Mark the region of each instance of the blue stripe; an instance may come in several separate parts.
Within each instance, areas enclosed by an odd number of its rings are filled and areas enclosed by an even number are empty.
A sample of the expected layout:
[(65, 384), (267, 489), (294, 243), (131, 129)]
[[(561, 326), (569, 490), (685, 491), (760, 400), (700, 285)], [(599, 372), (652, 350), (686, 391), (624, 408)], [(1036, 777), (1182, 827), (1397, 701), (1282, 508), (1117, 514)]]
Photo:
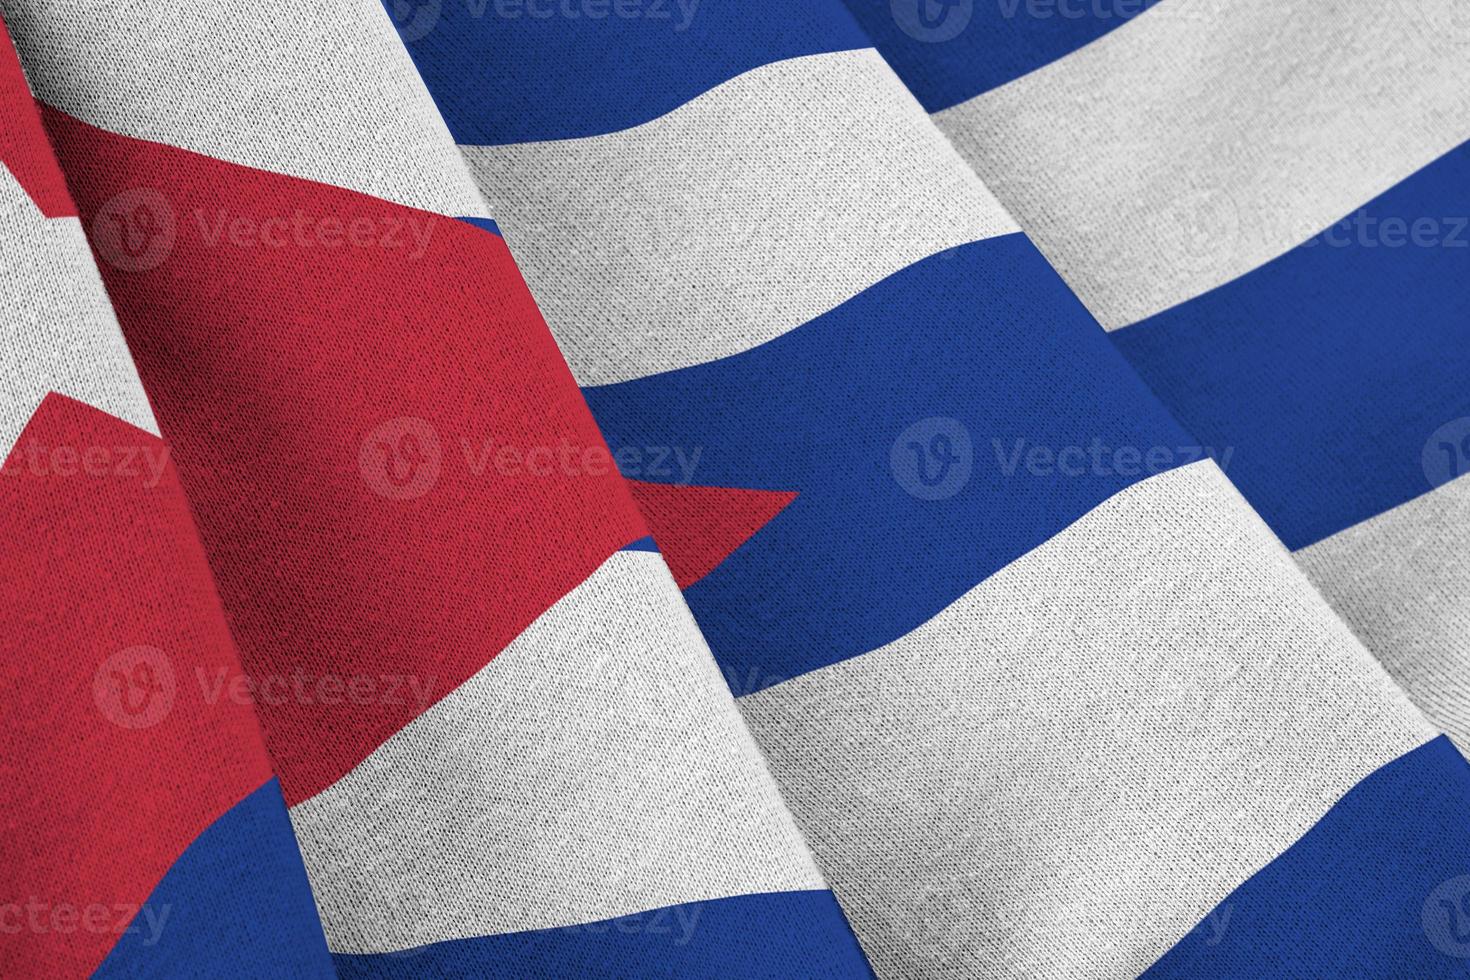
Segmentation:
[(1153, 6), (1156, 0), (858, 0), (847, 0), (848, 7), (891, 65), (929, 112), (938, 112), (1004, 84), (1059, 59), (1088, 44)]
[(804, 55), (872, 47), (838, 0), (794, 4), (771, 0), (669, 0), (399, 0), (385, 0), (390, 11), (401, 4), (405, 13), (394, 21), (457, 143), (489, 145), (593, 136), (622, 130), (656, 119), (723, 82), (761, 65)]
[(1209, 916), (1143, 975), (1151, 980), (1283, 977), (1379, 977), (1428, 978), (1470, 977), (1470, 769), (1446, 737), (1441, 737), (1379, 769), (1354, 787), (1296, 843), (1228, 896)]
[(502, 233), (497, 224), (494, 220), (488, 218), (468, 217), (462, 216), (457, 219), (463, 221), (497, 236), (502, 236)]
[(186, 849), (151, 893), (143, 907), (96, 972), (95, 977), (331, 977), (335, 974), (277, 780), (271, 779), (219, 818)]
[(538, 978), (666, 978), (682, 980), (763, 980), (770, 977), (865, 978), (873, 975), (830, 891), (803, 891), (748, 895), (680, 905), (583, 925), (445, 942), (393, 954), (335, 955), (339, 975), (346, 980), (374, 980), (404, 976)]
[[(1024, 236), (1011, 235), (962, 246), (920, 261), (792, 332), (731, 358), (584, 392), (611, 447), (677, 447), (696, 460), (695, 484), (799, 492), (794, 502), (685, 594), (725, 674), (743, 694), (873, 649), (912, 631), (989, 575), (1044, 542), (1116, 492), (1150, 474), (1191, 460), (1175, 451), (1189, 442), (1116, 351), (1099, 327)], [(1023, 454), (1066, 452), (1062, 468), (1015, 458), (1018, 441)], [(1103, 463), (1091, 465), (1094, 444)]]
[[(1470, 415), (1470, 204), (1470, 144), (1465, 144), (1389, 191), (1341, 224), (1236, 281), (1112, 335), (1119, 347), (1185, 426), (1206, 442), (1236, 447), (1228, 469), (1232, 478), (1290, 548), (1297, 550), (1429, 491), (1437, 471), (1426, 472), (1425, 450), (1437, 428)], [(1385, 235), (1384, 219), (1401, 219), (1410, 230), (1419, 219), (1435, 221), (1435, 230), (1418, 240), (1438, 245), (1400, 244), (1395, 224)], [(1470, 453), (1455, 440), (1450, 452), (1462, 473)]]
[(658, 552), (658, 548), (652, 536), (646, 536), (630, 543), (624, 546), (621, 551)]

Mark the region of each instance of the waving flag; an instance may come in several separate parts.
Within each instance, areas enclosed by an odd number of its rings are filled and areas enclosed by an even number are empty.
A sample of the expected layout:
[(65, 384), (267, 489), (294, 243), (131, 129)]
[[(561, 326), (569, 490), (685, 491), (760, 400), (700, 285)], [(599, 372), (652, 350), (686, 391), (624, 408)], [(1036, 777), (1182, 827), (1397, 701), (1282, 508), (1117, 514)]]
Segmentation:
[(766, 3), (683, 0), (343, 0), (291, 10), (210, 3), (191, 9), (2, 0), (17, 52), (1, 59), (5, 323), (6, 570), (0, 972), (9, 975), (659, 977), (1462, 976), (1470, 959), (1470, 782), (1457, 660), (1468, 622), (1460, 476), (1470, 461), (1464, 342), (1469, 300), (1453, 238), (1465, 182), (1466, 64), (1451, 0), (1390, 13), (1207, 0), (1042, 6), (1025, 0)]
[[(637, 544), (648, 534), (534, 305), (380, 10), (368, 19), (303, 23), (303, 47), (340, 48), (377, 38), (379, 57), (325, 86), (295, 85), (259, 11), (220, 11), (215, 33), (260, 41), (212, 78), (197, 72), (202, 34), (150, 35), (153, 24), (73, 10), (31, 54), (50, 132), (93, 234), (103, 273), (163, 426), (179, 449), (180, 470), (245, 668), (241, 700), (258, 714), (312, 883), (325, 937), (343, 976), (482, 970), (517, 976), (569, 976), (601, 964), (620, 974), (759, 975), (812, 960), (831, 975), (865, 975), (866, 966), (659, 557)], [(58, 70), (89, 45), (123, 87), (169, 80), (208, 110), (156, 122), (94, 86), (98, 78)], [(261, 104), (227, 112), (226, 82), (248, 63)], [(400, 149), (368, 160), (358, 133)], [(539, 451), (571, 457), (579, 470), (540, 463)], [(233, 678), (224, 678), (224, 703), (235, 709)], [(522, 455), (514, 467), (502, 464), (505, 446)]]
[[(1464, 561), (1470, 503), (1470, 345), (1470, 87), (1470, 6), (1459, 0), (1358, 5), (1202, 0), (1163, 3), (1136, 19), (1120, 15), (1136, 5), (1109, 0), (1068, 19), (1019, 16), (933, 44), (858, 3), (850, 5), (941, 128), (1019, 219), (1156, 393), (1201, 440), (1235, 447), (1231, 476), (1339, 613), (1421, 706), (1463, 745), (1470, 739), (1465, 643), (1470, 637), (1470, 586)], [(1044, 53), (1003, 79), (984, 66), (995, 49)], [(953, 3), (942, 14), (955, 25), (964, 11)]]
[(7, 337), (1, 410), (5, 456), (0, 475), (5, 544), (0, 553), (7, 590), (3, 621), (5, 833), (0, 968), (6, 976), (280, 974), (329, 977), (332, 971), (302, 862), (254, 715), (247, 705), (210, 699), (194, 677), (227, 687), (241, 678), (239, 661), (168, 445), (162, 440), (86, 246), (83, 230), (9, 42), (0, 29), (0, 161), (0, 254)]

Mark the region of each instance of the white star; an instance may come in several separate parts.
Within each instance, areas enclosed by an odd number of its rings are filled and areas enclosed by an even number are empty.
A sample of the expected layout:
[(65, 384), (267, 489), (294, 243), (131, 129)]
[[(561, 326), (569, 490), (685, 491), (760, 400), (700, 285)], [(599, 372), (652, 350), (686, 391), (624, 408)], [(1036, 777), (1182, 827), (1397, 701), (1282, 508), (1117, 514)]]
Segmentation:
[(6, 167), (0, 165), (0, 453), (8, 454), (44, 397), (52, 391), (74, 398), (157, 435), (158, 429), (77, 217), (45, 219)]

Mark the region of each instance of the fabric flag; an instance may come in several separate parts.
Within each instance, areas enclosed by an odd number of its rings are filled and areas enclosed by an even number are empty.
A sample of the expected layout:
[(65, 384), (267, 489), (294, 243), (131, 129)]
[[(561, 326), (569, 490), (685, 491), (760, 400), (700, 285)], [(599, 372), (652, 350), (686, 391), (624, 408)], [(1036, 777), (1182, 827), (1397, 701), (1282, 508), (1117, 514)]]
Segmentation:
[[(922, 0), (949, 27), (935, 39), (856, 1), (850, 5), (941, 129), (1011, 210), (1155, 392), (1198, 438), (1233, 450), (1229, 474), (1331, 604), (1424, 710), (1463, 746), (1470, 745), (1470, 568), (1464, 561), (1470, 537), (1470, 284), (1470, 6), (1462, 0), (1419, 0), (1350, 6), (1323, 0), (1279, 4), (1253, 0), (1171, 0), (1134, 17), (1128, 0), (1078, 5), (1077, 16), (1034, 16), (1036, 5), (991, 23), (981, 5), (963, 26), (966, 5)], [(988, 67), (998, 57), (1015, 68), (1001, 76)]]
[[(608, 440), (621, 459), (647, 464), (651, 447), (674, 447), (697, 469), (629, 472), (652, 486), (637, 495), (696, 616), (875, 967), (882, 976), (1123, 975), (1149, 968), (1197, 976), (1196, 948), (1251, 976), (1288, 961), (1304, 973), (1454, 966), (1419, 928), (1426, 895), (1465, 863), (1457, 829), (1465, 799), (1465, 766), (1336, 617), (1210, 458), (1230, 446), (1186, 435), (924, 113), (839, 4), (709, 6), (687, 25), (501, 16), (454, 4), (399, 28), (527, 276)], [(749, 537), (712, 569), (698, 513), (750, 509)], [(1414, 785), (1442, 803), (1405, 812), (1388, 802)], [(1228, 915), (1232, 944), (1217, 946)]]
[(341, 0), (292, 8), (0, 0), (16, 51), (0, 36), (0, 286), (5, 302), (0, 487), (5, 499), (0, 828), (0, 975), (17, 976), (665, 977), (1463, 977), (1470, 961), (1470, 773), (1462, 643), (1470, 632), (1466, 263), (1470, 34), (1458, 0), (1353, 8), (1327, 0), (889, 0)]
[(238, 658), (172, 456), (138, 380), (87, 247), (83, 230), (4, 28), (0, 25), (0, 287), (5, 333), (0, 404), (0, 519), (3, 523), (0, 688), (4, 695), (0, 869), (0, 973), (6, 976), (333, 975), (305, 871), (251, 707), (223, 695), (242, 679)]
[[(152, 10), (7, 10), (159, 421), (178, 449), (179, 467), (245, 668), (245, 701), (258, 712), (321, 915), (301, 920), (326, 938), (340, 975), (675, 976), (869, 976), (868, 969), (659, 556), (639, 543), (649, 536), (551, 339), (381, 8), (303, 13), (283, 39), (267, 9), (218, 7), (211, 23), (157, 23)], [(339, 70), (325, 73), (306, 52), (343, 51)], [(292, 975), (239, 960), (235, 976)], [(23, 815), (32, 821), (61, 804), (38, 796)], [(233, 61), (220, 58), (219, 39), (234, 38)], [(227, 966), (176, 972), (218, 976)], [(243, 83), (256, 102), (233, 99)]]

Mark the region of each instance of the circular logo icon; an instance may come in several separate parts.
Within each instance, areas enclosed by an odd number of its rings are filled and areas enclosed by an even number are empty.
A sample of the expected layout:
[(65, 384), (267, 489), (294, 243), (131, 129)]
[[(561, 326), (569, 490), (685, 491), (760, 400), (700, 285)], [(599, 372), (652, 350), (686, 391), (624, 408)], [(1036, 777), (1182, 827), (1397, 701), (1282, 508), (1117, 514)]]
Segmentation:
[(918, 41), (928, 43), (938, 43), (952, 40), (965, 30), (973, 15), (973, 0), (891, 0), (891, 12), (896, 24), (904, 33)]
[(1447, 956), (1470, 959), (1470, 875), (1462, 875), (1442, 882), (1426, 898), (1422, 911), (1422, 924), (1426, 936), (1435, 947)]
[(170, 712), (175, 700), (176, 682), (170, 661), (161, 649), (149, 646), (135, 646), (115, 653), (102, 663), (94, 676), (93, 689), (94, 700), (104, 717), (123, 728), (140, 729), (151, 727), (164, 719)]
[(1216, 266), (1233, 253), (1237, 245), (1241, 228), (1239, 211), (1232, 196), (1222, 189), (1194, 182), (1169, 206), (1153, 215), (1154, 230), (1163, 260), (1171, 265), (1193, 272), (1201, 272)]
[(157, 189), (146, 188), (132, 188), (115, 195), (102, 205), (93, 218), (92, 239), (97, 252), (111, 266), (123, 272), (144, 272), (156, 268), (171, 255), (176, 239), (176, 223), (173, 209), (169, 202)]
[(400, 417), (385, 422), (373, 429), (362, 441), (359, 454), (359, 470), (364, 481), (372, 491), (387, 499), (406, 500), (418, 498), (434, 487), (440, 475), (442, 458), (438, 435), (432, 425), (424, 419), (413, 417)]
[(970, 477), (973, 463), (973, 445), (968, 429), (956, 419), (947, 417), (930, 417), (911, 425), (900, 434), (890, 449), (890, 469), (896, 481), (910, 495), (923, 500), (936, 501), (952, 497), (966, 485)]
[(442, 11), (442, 0), (389, 0), (387, 5), (390, 16), (402, 40), (407, 44), (421, 39), (430, 33), (437, 24)]
[(1429, 437), (1423, 449), (1421, 460), (1424, 473), (1431, 487), (1438, 487), (1470, 472), (1470, 417), (1463, 417), (1442, 425)]

